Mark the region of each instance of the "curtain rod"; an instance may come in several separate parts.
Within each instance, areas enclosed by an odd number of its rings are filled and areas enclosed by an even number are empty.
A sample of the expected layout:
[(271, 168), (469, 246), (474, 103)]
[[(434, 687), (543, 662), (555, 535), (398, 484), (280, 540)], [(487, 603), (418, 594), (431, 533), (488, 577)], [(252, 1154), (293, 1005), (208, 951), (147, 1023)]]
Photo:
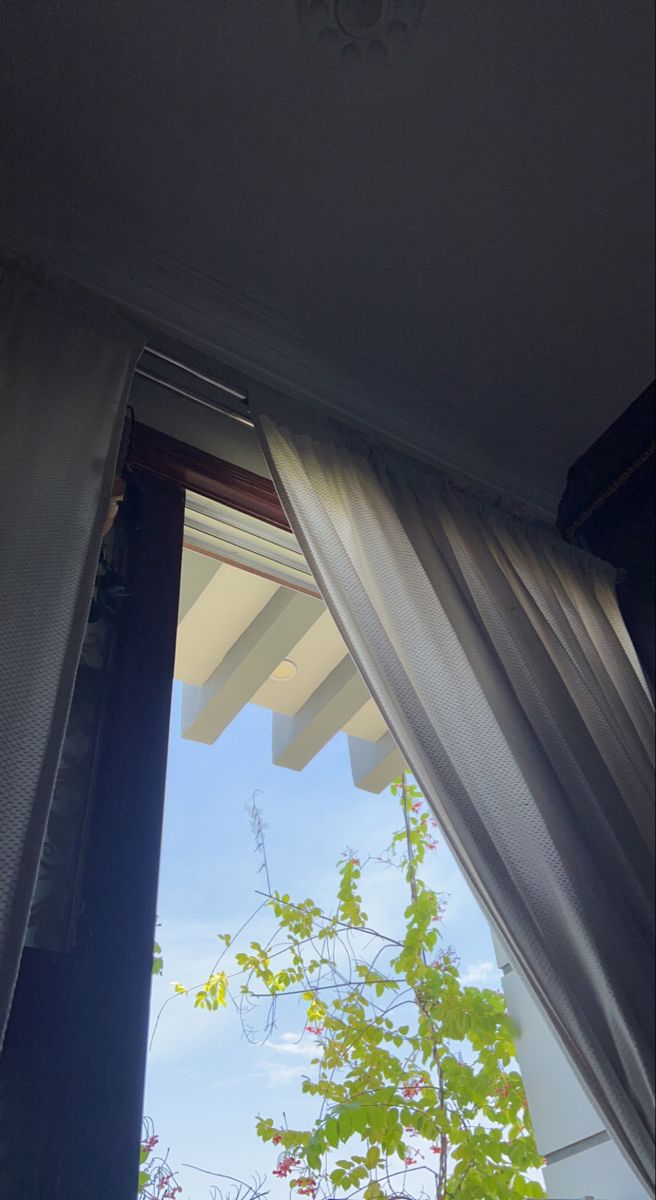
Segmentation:
[[(250, 417), (224, 405), (210, 400), (175, 384), (166, 379), (147, 370), (142, 365), (140, 360), (135, 370), (136, 374), (167, 389), (191, 401), (221, 414), (249, 428), (254, 428), (254, 422)], [(248, 399), (247, 394), (168, 355), (147, 345), (142, 354), (158, 359), (198, 379), (246, 404)]]

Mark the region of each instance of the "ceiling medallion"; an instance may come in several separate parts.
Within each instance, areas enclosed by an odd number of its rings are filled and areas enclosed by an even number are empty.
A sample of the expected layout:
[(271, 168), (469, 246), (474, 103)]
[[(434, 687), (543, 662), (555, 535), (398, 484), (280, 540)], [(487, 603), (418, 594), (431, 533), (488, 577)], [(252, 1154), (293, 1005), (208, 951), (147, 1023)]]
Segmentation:
[(307, 34), (315, 41), (345, 60), (360, 61), (367, 60), (389, 63), (398, 58), (409, 45), (418, 30), (427, 0), (298, 0), (300, 21)]

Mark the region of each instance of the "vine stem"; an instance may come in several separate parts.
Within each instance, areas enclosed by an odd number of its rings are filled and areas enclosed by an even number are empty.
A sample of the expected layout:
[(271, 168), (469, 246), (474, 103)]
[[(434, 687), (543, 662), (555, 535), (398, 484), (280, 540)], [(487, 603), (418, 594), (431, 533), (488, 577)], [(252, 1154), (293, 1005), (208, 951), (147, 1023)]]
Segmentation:
[[(408, 860), (408, 878), (413, 904), (418, 900), (417, 870), (411, 834), (407, 774), (404, 772), (401, 778), (401, 788)], [(446, 1200), (447, 1193), (448, 1143), (446, 1133), (442, 1130), (440, 1134), (440, 1163), (437, 1181), (436, 1200)], [(433, 1039), (431, 1044), (433, 1061), (438, 1077), (438, 1093), (440, 1110), (444, 1113), (446, 1109), (446, 1100), (443, 1074), (437, 1041)], [(432, 1026), (433, 1022), (419, 991), (413, 988), (417, 1006), (428, 1023)], [(426, 952), (422, 949), (421, 956), (424, 965), (428, 967)]]
[[(353, 932), (363, 933), (381, 940), (390, 945), (401, 947), (402, 943), (396, 939), (391, 938), (369, 927), (353, 925), (319, 913), (314, 919), (323, 921), (328, 924), (333, 924), (337, 927)], [(277, 903), (303, 912), (301, 906), (274, 894), (255, 889), (255, 894)]]

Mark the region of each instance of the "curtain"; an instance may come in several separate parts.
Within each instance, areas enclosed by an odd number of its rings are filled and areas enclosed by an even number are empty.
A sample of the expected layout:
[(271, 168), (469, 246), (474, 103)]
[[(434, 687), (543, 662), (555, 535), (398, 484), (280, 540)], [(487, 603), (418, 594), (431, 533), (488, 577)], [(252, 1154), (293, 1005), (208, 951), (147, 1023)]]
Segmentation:
[(74, 286), (42, 280), (18, 268), (5, 271), (0, 285), (0, 717), (0, 1039), (4, 1033), (19, 964), (70, 700), (90, 603), (103, 526), (107, 512), (128, 387), (140, 345), (137, 333), (114, 313)]
[(403, 456), (369, 447), (339, 426), (303, 428), (297, 414), (259, 413), (257, 426), (275, 484), (328, 605), (407, 762), (432, 805), (452, 849), (598, 1107), (607, 1126), (644, 1183), (652, 1182), (654, 1165), (653, 882), (653, 709), (647, 688), (617, 606), (612, 569), (562, 542), (554, 531), (531, 526), (452, 487), (436, 473)]

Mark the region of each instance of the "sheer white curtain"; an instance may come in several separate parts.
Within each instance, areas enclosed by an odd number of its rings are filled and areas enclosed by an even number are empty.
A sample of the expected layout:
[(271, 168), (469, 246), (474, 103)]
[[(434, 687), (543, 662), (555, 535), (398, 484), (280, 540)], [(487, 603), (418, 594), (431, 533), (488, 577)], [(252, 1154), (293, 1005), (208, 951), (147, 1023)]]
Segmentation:
[(258, 416), (258, 428), (277, 488), (333, 616), (410, 766), (431, 801), (450, 844), (601, 1111), (607, 1125), (644, 1182), (653, 1180), (654, 1149), (653, 1030), (653, 707), (617, 605), (611, 569), (564, 544), (555, 533), (536, 530), (449, 487), (438, 475), (402, 457), (365, 447), (336, 426), (305, 432), (295, 415), (271, 416), (271, 410)]
[(0, 990), (0, 1041), (4, 1032), (19, 963), (57, 765), (87, 617), (122, 425), (126, 393), (140, 347), (140, 338), (128, 324), (73, 286), (40, 281), (19, 269), (5, 270), (0, 281)]

